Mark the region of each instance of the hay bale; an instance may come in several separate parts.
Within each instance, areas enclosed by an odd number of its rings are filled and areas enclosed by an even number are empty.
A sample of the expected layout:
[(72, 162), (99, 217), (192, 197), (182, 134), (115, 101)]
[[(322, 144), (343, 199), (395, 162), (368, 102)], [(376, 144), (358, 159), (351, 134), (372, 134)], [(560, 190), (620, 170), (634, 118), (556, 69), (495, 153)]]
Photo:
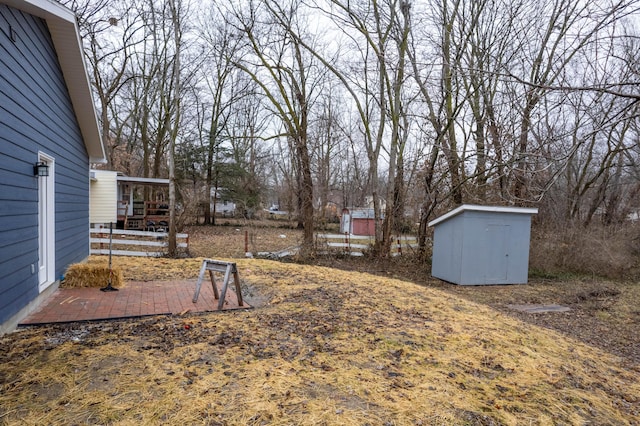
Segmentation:
[[(106, 287), (109, 281), (109, 270), (108, 266), (96, 264), (81, 263), (70, 265), (66, 272), (65, 277), (60, 286), (66, 288), (91, 287)], [(113, 266), (112, 270), (111, 283), (112, 287), (121, 288), (124, 286), (124, 281), (122, 269)]]

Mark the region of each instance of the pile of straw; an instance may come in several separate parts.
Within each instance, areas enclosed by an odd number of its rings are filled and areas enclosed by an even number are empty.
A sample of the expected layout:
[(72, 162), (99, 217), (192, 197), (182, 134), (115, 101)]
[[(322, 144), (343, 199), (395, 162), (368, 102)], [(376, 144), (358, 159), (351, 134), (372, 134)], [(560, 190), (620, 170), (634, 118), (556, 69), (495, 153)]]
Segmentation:
[[(66, 273), (65, 277), (60, 286), (66, 288), (91, 287), (104, 287), (108, 285), (110, 272), (109, 267), (105, 265), (82, 263), (70, 265)], [(112, 287), (121, 288), (124, 286), (124, 279), (122, 270), (117, 267), (113, 267), (111, 271), (111, 283)]]

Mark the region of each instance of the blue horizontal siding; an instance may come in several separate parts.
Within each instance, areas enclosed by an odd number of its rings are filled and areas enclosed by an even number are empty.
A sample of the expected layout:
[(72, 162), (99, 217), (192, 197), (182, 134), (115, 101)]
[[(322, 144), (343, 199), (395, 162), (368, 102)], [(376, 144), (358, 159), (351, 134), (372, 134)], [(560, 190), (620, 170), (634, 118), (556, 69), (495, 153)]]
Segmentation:
[(0, 218), (0, 324), (19, 311), (38, 295), (38, 273), (31, 273), (32, 266), (38, 264), (38, 178), (33, 177), (33, 167), (40, 151), (54, 159), (54, 173), (49, 179), (55, 179), (55, 276), (61, 275), (70, 263), (81, 261), (88, 255), (89, 199), (88, 156), (46, 23), (40, 19), (4, 5), (0, 5), (0, 28), (12, 27), (16, 34), (16, 43), (9, 40), (4, 31), (0, 31)]
[[(47, 123), (57, 123), (51, 129), (56, 136), (62, 136), (58, 133), (67, 130), (73, 133), (75, 118), (71, 107), (67, 100), (66, 87), (61, 72), (49, 72), (53, 70), (59, 70), (57, 59), (47, 28), (43, 21), (29, 17), (14, 9), (8, 8), (10, 12), (6, 16), (7, 23), (13, 27), (17, 35), (17, 41), (13, 45), (17, 48), (12, 55), (3, 55), (8, 67), (8, 87), (14, 87), (25, 96), (21, 103), (24, 108), (29, 108), (43, 125)], [(66, 106), (57, 110), (50, 108), (51, 105)], [(66, 89), (60, 92), (60, 86)], [(10, 73), (14, 74), (12, 79)]]
[[(37, 277), (34, 285), (25, 286), (24, 284), (32, 281), (34, 275), (31, 274), (31, 265), (35, 263), (35, 267), (37, 267), (37, 250), (34, 254), (31, 248), (36, 240), (32, 240), (29, 245), (19, 245), (12, 247), (12, 250), (6, 259), (12, 264), (11, 272), (2, 277), (2, 297), (0, 297), (0, 310), (7, 319), (18, 312), (38, 295)], [(4, 256), (3, 250), (1, 248), (0, 252)], [(25, 252), (19, 254), (19, 251)]]
[(16, 248), (13, 252), (8, 251), (0, 258), (4, 260), (9, 258), (12, 256), (25, 255), (29, 251), (27, 247), (20, 247), (26, 243), (33, 245), (36, 245), (38, 236), (37, 227), (21, 225), (20, 227), (17, 226), (13, 228), (9, 229), (3, 226), (2, 233), (7, 238), (2, 240), (0, 244), (0, 248)]
[[(7, 168), (3, 168), (2, 164), (4, 159), (0, 159), (0, 186), (10, 185), (15, 186), (19, 186), (25, 189), (34, 189), (34, 182), (30, 182), (30, 179), (34, 179), (32, 175), (33, 175), (33, 164), (24, 163), (24, 169), (21, 174), (20, 171), (16, 171), (8, 170), (9, 165)], [(16, 181), (16, 175), (21, 175), (21, 179)], [(13, 163), (13, 167), (15, 168), (16, 163), (20, 163), (14, 160)]]
[[(6, 261), (11, 263), (13, 270), (19, 270), (22, 268), (31, 267), (32, 264), (38, 264), (38, 252), (33, 250), (33, 244), (31, 240), (24, 240), (22, 241), (17, 241), (0, 247), (0, 257)], [(13, 284), (9, 280), (10, 275), (2, 278), (3, 282), (8, 281), (3, 284), (9, 287)], [(26, 256), (20, 253), (31, 253)]]
[[(22, 290), (19, 286), (15, 286), (5, 292), (4, 294), (7, 298), (0, 299), (0, 311), (5, 312), (8, 318), (18, 313), (21, 309), (38, 296), (38, 288), (32, 288), (26, 292)], [(16, 274), (16, 282), (23, 282), (22, 278)], [(27, 271), (22, 275), (26, 277), (31, 271)]]
[[(5, 124), (17, 134), (23, 137), (34, 141), (41, 140), (48, 140), (55, 143), (58, 153), (66, 158), (73, 159), (80, 151), (76, 149), (72, 149), (66, 145), (65, 141), (70, 140), (74, 140), (81, 136), (78, 127), (72, 132), (64, 131), (58, 126), (59, 122), (52, 118), (46, 117), (46, 115), (30, 101), (25, 104), (20, 104), (18, 97), (30, 96), (35, 97), (36, 93), (28, 93), (31, 91), (25, 84), (16, 89), (9, 87), (0, 89), (9, 89), (3, 94), (8, 98), (2, 100), (7, 102), (9, 111), (5, 118)], [(46, 101), (51, 102), (50, 106), (57, 107), (59, 106), (60, 101)], [(0, 70), (3, 66), (0, 62)], [(12, 77), (9, 73), (6, 77)]]
[[(6, 192), (0, 196), (1, 201), (32, 202), (37, 206), (37, 189), (32, 181), (36, 180), (31, 176), (25, 176), (19, 172), (16, 175), (16, 182), (12, 183), (8, 180), (2, 183), (3, 189), (6, 189)], [(9, 188), (14, 188), (10, 192)], [(27, 185), (31, 182), (31, 186)], [(33, 165), (31, 165), (32, 169), (33, 171)]]
[[(4, 145), (12, 143), (14, 141), (23, 139), (27, 136), (21, 131), (25, 129), (17, 129), (14, 127), (19, 127), (19, 123), (15, 119), (13, 124), (8, 121), (12, 117), (12, 113), (4, 109), (4, 98), (0, 104), (0, 117), (3, 117), (0, 121), (0, 144)], [(22, 146), (15, 146), (13, 150), (9, 152), (5, 152), (4, 158), (0, 158), (0, 164), (7, 164), (7, 162), (14, 160), (27, 162), (31, 160), (32, 151)], [(0, 79), (0, 92), (2, 92), (2, 82)]]
[[(64, 274), (69, 265), (80, 262), (87, 256), (89, 249), (89, 238), (84, 238), (80, 239), (69, 236), (67, 237), (58, 239), (59, 245), (60, 247), (57, 253), (57, 256), (65, 261), (59, 262), (56, 271), (56, 276), (58, 277)], [(69, 235), (68, 233), (64, 235)]]
[(2, 221), (9, 221), (15, 218), (18, 222), (21, 218), (24, 222), (24, 217), (32, 213), (33, 211), (33, 206), (30, 206), (28, 203), (20, 202), (13, 200), (4, 200), (0, 205), (0, 218), (2, 218)]

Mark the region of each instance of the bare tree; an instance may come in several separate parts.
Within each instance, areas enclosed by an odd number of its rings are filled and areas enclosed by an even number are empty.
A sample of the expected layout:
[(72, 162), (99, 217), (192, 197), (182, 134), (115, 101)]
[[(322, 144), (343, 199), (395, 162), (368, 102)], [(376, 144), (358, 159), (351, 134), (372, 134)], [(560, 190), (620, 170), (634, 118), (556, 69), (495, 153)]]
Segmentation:
[(174, 110), (171, 124), (167, 123), (168, 117), (165, 121), (165, 125), (169, 128), (169, 148), (168, 157), (169, 179), (169, 211), (170, 215), (169, 226), (168, 253), (169, 257), (177, 257), (176, 220), (176, 190), (175, 167), (175, 147), (180, 127), (181, 117), (181, 84), (182, 86), (181, 72), (182, 72), (180, 59), (183, 46), (183, 27), (182, 17), (185, 13), (181, 0), (170, 0), (169, 4), (173, 37), (173, 53), (172, 68), (170, 84), (172, 92), (168, 93), (166, 102), (171, 103), (164, 108), (168, 111)]
[(309, 255), (313, 249), (314, 221), (313, 198), (313, 185), (308, 147), (308, 123), (311, 94), (314, 84), (310, 72), (312, 68), (303, 54), (302, 47), (298, 41), (303, 37), (304, 24), (297, 12), (299, 4), (296, 0), (282, 5), (274, 1), (262, 1), (259, 6), (250, 1), (244, 11), (236, 4), (232, 10), (234, 17), (233, 25), (246, 37), (248, 50), (243, 58), (234, 61), (235, 65), (253, 79), (261, 88), (284, 127), (297, 163), (299, 200), (300, 224), (303, 229), (301, 256)]
[(236, 95), (230, 106), (228, 118), (225, 123), (223, 139), (228, 141), (227, 153), (230, 163), (225, 165), (227, 177), (223, 182), (233, 197), (243, 207), (245, 216), (252, 217), (255, 211), (262, 206), (264, 192), (267, 186), (267, 170), (272, 159), (269, 149), (265, 145), (263, 137), (272, 121), (270, 117), (265, 113), (265, 106), (258, 86), (250, 77), (243, 73), (236, 73), (231, 84), (231, 92)]
[[(418, 50), (418, 34), (414, 31), (410, 34), (412, 38), (408, 54), (412, 66), (413, 76), (418, 88), (426, 112), (422, 114), (430, 124), (433, 130), (434, 141), (422, 174), (425, 196), (421, 208), (418, 236), (419, 245), (423, 254), (426, 246), (427, 224), (438, 203), (438, 195), (440, 191), (440, 181), (436, 173), (439, 159), (444, 156), (447, 166), (447, 173), (450, 177), (450, 195), (455, 203), (462, 203), (460, 172), (461, 163), (458, 153), (457, 138), (455, 125), (460, 109), (459, 95), (454, 91), (454, 65), (459, 54), (451, 50), (454, 25), (458, 20), (458, 11), (462, 3), (457, 0), (450, 6), (448, 0), (444, 0), (441, 4), (433, 4), (428, 13), (435, 18), (435, 28), (439, 28), (440, 38), (435, 41), (433, 48), (434, 56), (440, 59), (432, 66), (425, 66), (427, 52)], [(430, 82), (439, 74), (438, 83), (435, 90), (431, 89)]]
[(340, 99), (336, 92), (336, 87), (329, 85), (323, 92), (320, 98), (318, 111), (312, 119), (310, 124), (309, 141), (312, 167), (315, 183), (316, 194), (318, 215), (319, 220), (323, 222), (328, 218), (327, 209), (332, 189), (336, 187), (337, 175), (339, 171), (340, 156), (344, 155), (342, 140)]
[[(357, 110), (361, 120), (360, 126), (368, 158), (368, 178), (371, 191), (376, 227), (376, 238), (375, 251), (382, 256), (388, 256), (391, 243), (391, 233), (394, 229), (393, 223), (398, 210), (395, 203), (402, 202), (401, 193), (402, 182), (397, 182), (396, 175), (403, 166), (398, 164), (399, 153), (404, 147), (402, 133), (404, 111), (403, 92), (406, 52), (408, 44), (409, 21), (408, 17), (410, 6), (409, 2), (399, 1), (346, 2), (339, 0), (330, 0), (328, 6), (317, 2), (314, 7), (331, 18), (338, 28), (353, 44), (358, 54), (345, 64), (345, 69), (361, 69), (363, 74), (343, 72), (337, 59), (302, 43), (342, 84), (349, 94)], [(388, 160), (387, 174), (382, 198), (380, 194), (379, 161), (384, 150)]]
[[(638, 167), (637, 132), (638, 103), (637, 32), (625, 17), (638, 11), (638, 0), (605, 0), (593, 3), (552, 0), (487, 1), (435, 0), (416, 2), (396, 0), (256, 0), (213, 3), (210, 14), (186, 14), (182, 1), (136, 0), (130, 3), (74, 0), (87, 48), (111, 164), (129, 173), (155, 177), (172, 175), (177, 197), (187, 165), (192, 186), (227, 187), (248, 212), (259, 207), (265, 199), (279, 199), (298, 213), (299, 224), (305, 229), (304, 251), (312, 247), (314, 223), (314, 195), (319, 210), (326, 206), (331, 187), (341, 188), (343, 205), (364, 204), (365, 195), (372, 195), (377, 220), (376, 249), (383, 257), (407, 211), (420, 210), (419, 242), (426, 247), (427, 223), (432, 215), (463, 202), (539, 204), (560, 220), (578, 220), (586, 225), (598, 218), (615, 224), (629, 210)], [(270, 184), (290, 189), (294, 196), (264, 193)], [(322, 15), (317, 26), (308, 18), (311, 12)], [(197, 25), (198, 37), (189, 37), (190, 25)], [(175, 175), (175, 154), (182, 172)]]
[(118, 163), (118, 152), (121, 146), (127, 143), (126, 137), (122, 137), (126, 120), (117, 116), (119, 111), (114, 104), (120, 91), (132, 77), (127, 71), (136, 45), (140, 43), (140, 35), (142, 28), (137, 9), (130, 4), (100, 0), (72, 0), (61, 2), (75, 12), (85, 47), (85, 55), (87, 59), (94, 89), (99, 103), (99, 116), (101, 124), (103, 142), (107, 151), (107, 167), (112, 167)]
[(520, 109), (520, 129), (514, 155), (514, 172), (513, 197), (518, 204), (530, 200), (527, 188), (530, 165), (530, 134), (534, 118), (534, 111), (549, 91), (548, 87), (562, 81), (566, 68), (581, 50), (594, 41), (598, 34), (614, 22), (629, 9), (630, 3), (625, 0), (612, 2), (606, 9), (591, 3), (583, 3), (566, 0), (531, 5), (529, 11), (536, 20), (528, 22), (518, 28), (519, 44), (524, 52), (531, 52), (531, 56), (523, 56), (523, 63), (519, 70), (510, 70), (510, 74), (524, 84)]
[[(203, 144), (206, 152), (205, 171), (205, 184), (208, 192), (219, 193), (221, 167), (225, 167), (225, 155), (224, 140), (234, 103), (242, 102), (242, 97), (247, 96), (247, 87), (241, 87), (238, 80), (234, 78), (233, 73), (237, 70), (233, 63), (233, 59), (236, 51), (242, 42), (239, 33), (229, 25), (229, 20), (222, 18), (225, 11), (215, 4), (211, 4), (204, 15), (199, 26), (202, 39), (204, 43), (203, 49), (206, 57), (201, 75), (206, 86), (204, 90), (208, 93), (210, 112), (208, 116), (209, 124)], [(216, 202), (213, 211), (205, 208), (205, 223), (215, 224), (215, 210)]]

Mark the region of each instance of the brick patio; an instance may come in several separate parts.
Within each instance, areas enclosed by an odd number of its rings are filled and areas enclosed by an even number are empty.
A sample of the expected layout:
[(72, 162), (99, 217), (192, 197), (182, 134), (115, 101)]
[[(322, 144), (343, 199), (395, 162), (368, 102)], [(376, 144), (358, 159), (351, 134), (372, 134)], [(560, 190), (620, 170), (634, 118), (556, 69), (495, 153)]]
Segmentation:
[[(192, 302), (197, 280), (177, 281), (128, 282), (119, 291), (103, 292), (98, 288), (60, 288), (35, 311), (23, 320), (19, 325), (33, 325), (54, 323), (125, 318), (167, 314), (182, 314), (188, 312), (210, 312), (218, 310), (218, 301), (214, 297), (211, 283), (204, 281), (196, 304)], [(236, 294), (229, 285), (222, 310), (252, 308), (245, 301), (243, 306), (239, 306)]]

